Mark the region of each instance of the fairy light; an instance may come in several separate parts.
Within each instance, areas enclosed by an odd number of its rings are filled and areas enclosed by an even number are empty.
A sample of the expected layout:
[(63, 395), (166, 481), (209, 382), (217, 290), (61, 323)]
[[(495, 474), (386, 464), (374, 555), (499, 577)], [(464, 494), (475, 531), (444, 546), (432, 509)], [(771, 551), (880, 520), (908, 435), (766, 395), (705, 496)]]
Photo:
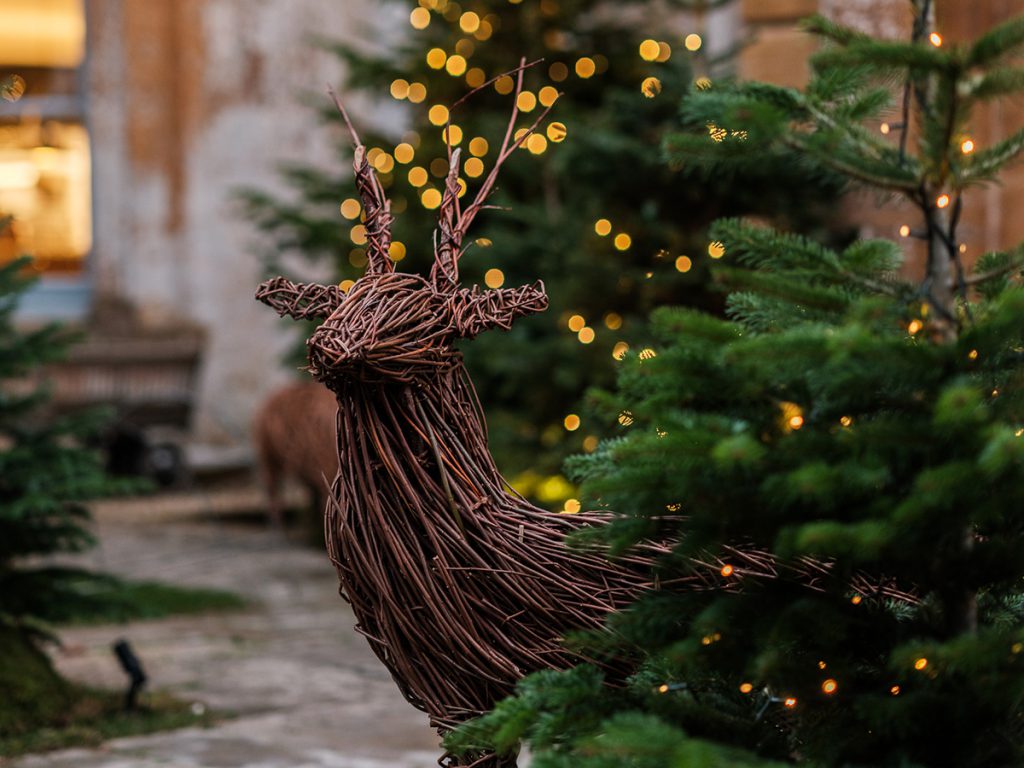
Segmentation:
[(576, 514), (580, 512), (581, 508), (581, 504), (578, 499), (570, 498), (565, 501), (562, 512), (566, 514)]
[(625, 233), (618, 233), (614, 239), (614, 247), (620, 251), (625, 251), (629, 249), (632, 243), (631, 236)]
[(582, 446), (585, 451), (589, 453), (595, 451), (598, 445), (598, 437), (591, 435), (586, 437), (583, 441)]
[(936, 47), (940, 47), (943, 43), (943, 39), (941, 35), (936, 32), (932, 32), (929, 36), (929, 41), (932, 45)]
[(474, 244), (482, 248), (486, 248), (490, 247), (493, 243), (491, 239), (485, 237), (481, 237), (474, 240)]
[(549, 124), (546, 129), (547, 138), (554, 143), (560, 143), (567, 137), (567, 130), (565, 124), (561, 122), (556, 121)]
[(698, 90), (705, 91), (712, 87), (712, 83), (711, 79), (705, 76), (697, 78), (694, 83)]
[(907, 330), (910, 335), (915, 335), (923, 328), (923, 324), (919, 319), (914, 319), (907, 325)]
[(634, 418), (632, 412), (628, 410), (624, 410), (620, 412), (617, 418), (618, 423), (623, 426), (631, 426), (634, 422)]
[(915, 660), (914, 665), (915, 670), (921, 671), (925, 669), (928, 665), (928, 659), (924, 657), (921, 657)]
[(461, 143), (463, 136), (463, 130), (457, 125), (448, 125), (441, 134), (443, 138), (449, 145), (456, 146)]
[(505, 95), (511, 93), (514, 87), (514, 81), (510, 76), (505, 75), (500, 77), (495, 81), (494, 86), (498, 94)]
[(382, 173), (390, 173), (394, 167), (394, 159), (392, 155), (385, 152), (381, 152), (374, 158), (373, 165), (375, 169)]
[(499, 288), (504, 284), (505, 276), (501, 269), (493, 268), (486, 271), (484, 278), (485, 285), (490, 288), (495, 289)]
[(978, 359), (979, 354), (977, 349), (973, 349), (967, 354), (968, 359), (973, 361)]
[(425, 190), (424, 191), (421, 196), (421, 202), (424, 207), (431, 210), (437, 208), (440, 204), (442, 197), (440, 192), (435, 188), (432, 187)]
[(824, 681), (821, 686), (821, 691), (827, 695), (832, 695), (837, 691), (838, 687), (837, 680), (829, 678)]
[(484, 164), (479, 158), (473, 157), (467, 160), (464, 166), (464, 171), (469, 178), (478, 178), (484, 172)]
[(537, 98), (531, 91), (522, 91), (517, 98), (516, 103), (518, 109), (523, 112), (530, 112), (537, 106)]
[(616, 330), (620, 329), (623, 323), (622, 316), (614, 312), (609, 312), (604, 317), (603, 321), (605, 326), (610, 330)]
[(823, 670), (827, 668), (827, 664), (824, 660), (820, 660), (819, 659), (818, 664), (819, 669)]
[(547, 139), (541, 134), (534, 133), (530, 135), (525, 144), (529, 152), (536, 155), (542, 154), (547, 149), (548, 143)]
[(708, 244), (708, 255), (714, 259), (721, 259), (725, 254), (726, 250), (724, 244), (719, 241), (714, 241)]
[(657, 41), (651, 39), (647, 39), (639, 44), (639, 55), (644, 61), (653, 62), (658, 58), (660, 51), (660, 47)]
[(596, 72), (596, 65), (593, 59), (589, 57), (582, 57), (575, 62), (575, 74), (582, 79), (588, 79)]
[(410, 14), (410, 23), (416, 30), (423, 30), (430, 24), (430, 13), (426, 8), (420, 7), (416, 7)]
[(426, 169), (420, 166), (417, 166), (410, 169), (407, 175), (407, 178), (411, 186), (418, 188), (423, 186), (428, 181), (428, 174)]
[(391, 260), (395, 262), (398, 262), (405, 258), (407, 251), (405, 244), (400, 241), (392, 241), (388, 249), (388, 254)]
[(567, 79), (569, 72), (567, 65), (562, 62), (555, 62), (548, 68), (548, 74), (552, 81), (557, 82), (561, 82)]
[(351, 279), (347, 279), (340, 282), (338, 287), (344, 292), (347, 292), (354, 285), (354, 281)]
[(566, 430), (571, 432), (577, 430), (581, 424), (581, 420), (579, 416), (571, 413), (566, 416), (563, 421), (563, 425)]
[(941, 209), (947, 207), (950, 202), (950, 195), (943, 193), (936, 200), (936, 206)]
[(459, 19), (459, 25), (463, 32), (471, 34), (477, 31), (480, 26), (480, 18), (478, 14), (472, 11), (464, 12)]
[(577, 333), (578, 340), (583, 344), (589, 344), (595, 340), (595, 331), (589, 327), (584, 327)]
[(467, 62), (464, 56), (459, 54), (456, 54), (449, 57), (445, 65), (445, 68), (448, 73), (453, 76), (461, 76), (466, 72), (467, 66)]
[(427, 92), (425, 84), (414, 82), (409, 85), (408, 94), (408, 100), (413, 103), (422, 103), (426, 98)]
[(541, 88), (538, 92), (538, 100), (541, 106), (548, 107), (555, 103), (559, 95), (558, 90), (549, 85)]
[(795, 697), (787, 697), (783, 700), (783, 704), (786, 708), (791, 709), (795, 708), (798, 702)]
[(661, 82), (657, 77), (649, 76), (642, 81), (641, 86), (641, 93), (647, 98), (653, 98), (660, 94), (662, 90), (662, 86)]
[(1024, 651), (1024, 643), (1016, 642), (1011, 645), (1011, 653), (1017, 655)]
[(352, 242), (357, 245), (361, 245), (367, 243), (366, 229), (363, 224), (357, 224), (350, 229), (349, 235)]
[(658, 41), (659, 51), (657, 58), (654, 60), (658, 63), (664, 63), (670, 59), (672, 52), (671, 46), (666, 42)]
[(395, 160), (403, 164), (407, 164), (413, 160), (415, 152), (411, 144), (403, 142), (395, 146), (394, 155)]
[(688, 256), (682, 255), (675, 260), (675, 267), (678, 272), (683, 273), (689, 272), (692, 267), (692, 261)]
[(447, 159), (439, 157), (434, 159), (430, 162), (429, 167), (431, 174), (438, 178), (442, 178), (446, 177), (449, 167)]
[(426, 61), (429, 67), (433, 69), (440, 69), (444, 66), (447, 59), (447, 55), (443, 49), (439, 48), (431, 48), (426, 55)]
[(899, 227), (899, 235), (905, 238), (909, 236), (911, 231), (908, 225), (904, 224)]
[(610, 234), (612, 227), (610, 220), (603, 218), (597, 220), (594, 225), (595, 233), (602, 237)]
[(446, 106), (439, 104), (435, 104), (430, 109), (428, 113), (428, 118), (431, 123), (436, 126), (442, 126), (447, 123), (449, 115), (449, 111)]
[(341, 203), (340, 208), (340, 213), (347, 219), (354, 219), (359, 216), (361, 210), (361, 206), (359, 201), (353, 198), (348, 198)]
[(884, 135), (888, 135), (890, 133), (891, 127), (888, 122), (882, 122), (879, 127), (879, 131)]
[(748, 682), (742, 682), (739, 687), (739, 691), (744, 694), (748, 694), (752, 692), (753, 688), (752, 684)]
[(661, 684), (663, 685), (658, 686), (657, 691), (662, 694), (669, 692), (670, 688), (670, 686), (666, 684)]
[(410, 87), (408, 82), (404, 79), (398, 78), (391, 83), (390, 88), (390, 93), (393, 98), (401, 100), (407, 98)]
[(901, 687), (898, 685), (894, 685), (888, 690), (892, 696), (898, 696), (901, 691)]
[(568, 319), (567, 325), (570, 330), (575, 333), (579, 331), (586, 326), (585, 318), (579, 314), (574, 314)]
[(486, 75), (483, 69), (475, 67), (468, 70), (465, 77), (467, 85), (472, 88), (476, 88), (482, 86), (486, 80)]
[(972, 153), (975, 148), (975, 144), (973, 140), (967, 137), (961, 144), (960, 148), (962, 153), (966, 155)]
[(644, 348), (639, 352), (638, 357), (641, 361), (644, 361), (652, 359), (658, 355), (655, 350), (651, 348)]
[(845, 427), (849, 427), (853, 422), (852, 417), (848, 416), (842, 416), (840, 419), (841, 426)]
[(721, 567), (720, 572), (721, 576), (726, 577), (733, 575), (735, 568), (730, 564), (726, 564)]
[(691, 33), (686, 36), (684, 40), (684, 45), (688, 51), (694, 52), (700, 49), (703, 41), (700, 35), (695, 33)]
[(626, 342), (620, 341), (614, 345), (611, 355), (616, 360), (622, 360), (629, 349), (629, 346)]
[(858, 605), (862, 602), (862, 598), (863, 599), (861, 595), (855, 595), (851, 597), (851, 603), (854, 605)]

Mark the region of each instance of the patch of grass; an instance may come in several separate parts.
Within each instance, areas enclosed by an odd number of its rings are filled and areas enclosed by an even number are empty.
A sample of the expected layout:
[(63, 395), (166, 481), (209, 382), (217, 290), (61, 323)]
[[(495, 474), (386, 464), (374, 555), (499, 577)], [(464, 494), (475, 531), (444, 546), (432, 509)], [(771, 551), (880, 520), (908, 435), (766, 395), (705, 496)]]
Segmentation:
[(30, 616), (52, 625), (116, 623), (125, 621), (162, 618), (167, 616), (239, 609), (246, 606), (246, 601), (239, 595), (221, 590), (202, 588), (189, 588), (147, 581), (137, 582), (76, 568), (48, 567), (36, 569), (16, 570), (8, 573), (0, 582), (6, 609), (12, 615)]
[(110, 739), (194, 726), (209, 727), (216, 721), (214, 714), (208, 711), (194, 712), (189, 704), (177, 700), (167, 694), (153, 693), (142, 695), (139, 708), (131, 712), (124, 711), (122, 694), (79, 688), (72, 688), (73, 699), (70, 708), (55, 721), (10, 734), (0, 733), (0, 757), (10, 757), (77, 746), (96, 746)]

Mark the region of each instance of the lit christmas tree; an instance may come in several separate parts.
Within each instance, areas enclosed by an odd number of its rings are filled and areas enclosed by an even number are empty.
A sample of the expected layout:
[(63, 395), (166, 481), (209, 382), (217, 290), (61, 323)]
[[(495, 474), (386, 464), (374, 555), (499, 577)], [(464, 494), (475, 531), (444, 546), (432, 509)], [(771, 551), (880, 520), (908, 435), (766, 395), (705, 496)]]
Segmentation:
[[(463, 151), (463, 183), (473, 192), (491, 165), (507, 121), (513, 78), (505, 76), (453, 109), (470, 90), (514, 67), (521, 57), (543, 61), (529, 70), (527, 90), (517, 99), (523, 131), (545, 108), (554, 108), (514, 161), (507, 163), (492, 203), (504, 209), (477, 221), (477, 236), (460, 265), (467, 280), (493, 287), (521, 284), (541, 274), (552, 302), (548, 313), (464, 350), (487, 413), (492, 447), (515, 486), (550, 507), (560, 505), (573, 489), (557, 474), (566, 453), (594, 449), (602, 428), (578, 407), (586, 386), (611, 384), (616, 359), (637, 339), (649, 309), (668, 302), (720, 309), (720, 297), (706, 293), (707, 266), (722, 253), (707, 240), (706, 224), (718, 215), (748, 213), (781, 219), (789, 227), (808, 227), (838, 191), (837, 179), (784, 146), (761, 158), (760, 163), (706, 185), (699, 172), (669, 168), (658, 145), (665, 130), (680, 125), (678, 106), (683, 96), (710, 86), (709, 74), (728, 73), (729, 61), (711, 62), (694, 15), (687, 33), (665, 33), (665, 21), (643, 3), (630, 3), (631, 13), (612, 13), (598, 0), (459, 3), (425, 0), (418, 5), (400, 1), (381, 8), (403, 8), (411, 27), (398, 46), (375, 56), (345, 45), (335, 48), (347, 65), (346, 101), (354, 92), (372, 100), (394, 99), (404, 108), (405, 128), (357, 126), (393, 206), (395, 239), (390, 252), (403, 270), (422, 271), (430, 266), (432, 230), (448, 165), (445, 135)], [(343, 286), (360, 273), (366, 261), (361, 211), (349, 172), (350, 141), (338, 125), (338, 162), (328, 169), (290, 168), (285, 172), (297, 195), (290, 201), (247, 192), (249, 212), (272, 242), (269, 271), (279, 273), (278, 254), (298, 252), (310, 259), (332, 264)], [(691, 1), (669, 3), (675, 11), (723, 4)], [(324, 119), (338, 123), (338, 114), (324, 98)], [(717, 127), (693, 124), (717, 137)], [(780, 185), (799, 192), (778, 195)]]
[[(814, 59), (814, 79), (803, 93), (754, 83), (715, 90), (691, 100), (686, 108), (749, 138), (730, 147), (693, 135), (672, 136), (668, 143), (678, 158), (725, 171), (782, 142), (861, 183), (909, 202), (918, 213), (902, 234), (918, 239), (928, 258), (920, 280), (900, 278), (901, 246), (886, 240), (860, 240), (841, 250), (733, 218), (717, 222), (711, 233), (726, 249), (715, 276), (731, 290), (726, 320), (689, 309), (659, 309), (654, 315), (652, 344), (624, 362), (617, 393), (599, 398), (609, 420), (618, 418), (623, 433), (573, 464), (590, 499), (622, 514), (602, 534), (616, 552), (649, 538), (679, 542), (659, 573), (662, 588), (611, 621), (614, 633), (576, 640), (592, 653), (635, 657), (637, 672), (625, 688), (607, 688), (593, 667), (526, 678), (517, 696), (456, 736), (452, 745), (490, 745), (509, 751), (528, 741), (538, 768), (557, 766), (971, 766), (1019, 765), (1024, 759), (1024, 539), (1021, 516), (1024, 504), (1024, 245), (986, 254), (969, 271), (962, 262), (958, 224), (966, 191), (992, 180), (1024, 151), (1024, 128), (987, 147), (971, 133), (972, 119), (983, 106), (1023, 92), (1024, 17), (994, 28), (973, 43), (950, 45), (933, 29), (929, 1), (918, 0), (912, 42), (881, 41), (816, 17), (807, 26), (830, 43)], [(718, 588), (699, 592), (672, 588), (673, 580), (696, 569), (715, 570)], [(755, 576), (747, 565), (757, 552), (776, 569), (775, 579)]]

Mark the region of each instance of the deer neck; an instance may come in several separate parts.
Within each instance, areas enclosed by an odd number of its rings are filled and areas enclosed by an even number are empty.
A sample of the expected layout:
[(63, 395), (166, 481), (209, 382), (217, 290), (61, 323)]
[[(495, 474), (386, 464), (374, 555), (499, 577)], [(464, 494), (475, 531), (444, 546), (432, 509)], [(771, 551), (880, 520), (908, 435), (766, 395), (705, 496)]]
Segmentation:
[(376, 504), (379, 498), (405, 498), (410, 505), (425, 497), (433, 497), (435, 505), (446, 509), (453, 503), (462, 510), (474, 509), (507, 493), (507, 485), (498, 471), (488, 449), (486, 427), (477, 395), (461, 361), (426, 380), (373, 384), (342, 382), (335, 390), (339, 402), (338, 439), (340, 466), (339, 479), (346, 484), (346, 492)]

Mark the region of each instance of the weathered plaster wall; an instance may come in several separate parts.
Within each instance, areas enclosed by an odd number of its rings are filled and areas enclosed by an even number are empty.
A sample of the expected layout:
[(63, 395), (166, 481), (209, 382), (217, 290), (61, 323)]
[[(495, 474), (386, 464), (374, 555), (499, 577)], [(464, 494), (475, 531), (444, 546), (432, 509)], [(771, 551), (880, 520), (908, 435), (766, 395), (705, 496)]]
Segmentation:
[(264, 394), (287, 374), (280, 368), (280, 357), (290, 338), (272, 313), (253, 302), (252, 292), (260, 277), (254, 230), (241, 216), (232, 195), (242, 185), (280, 191), (275, 169), (284, 161), (336, 162), (325, 130), (317, 125), (311, 110), (299, 103), (301, 96), (340, 79), (337, 59), (310, 44), (312, 34), (351, 39), (366, 20), (357, 15), (369, 5), (351, 0), (88, 0), (90, 29), (89, 106), (94, 156), (95, 230), (94, 276), (96, 293), (114, 293), (132, 300), (148, 324), (161, 325), (183, 319), (201, 324), (209, 333), (202, 372), (195, 428), (201, 439), (245, 440), (252, 411)]

